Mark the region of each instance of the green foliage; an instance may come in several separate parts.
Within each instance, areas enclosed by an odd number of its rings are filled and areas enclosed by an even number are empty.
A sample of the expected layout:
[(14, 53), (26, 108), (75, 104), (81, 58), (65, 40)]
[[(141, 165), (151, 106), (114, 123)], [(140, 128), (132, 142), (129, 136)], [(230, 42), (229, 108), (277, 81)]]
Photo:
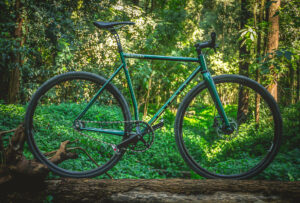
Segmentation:
[[(155, 142), (149, 150), (143, 153), (135, 153), (127, 152), (119, 163), (108, 172), (113, 178), (131, 178), (135, 179), (140, 178), (183, 178), (204, 179), (189, 169), (178, 152), (174, 138), (173, 125), (175, 115), (170, 111), (166, 111), (164, 117), (166, 125), (160, 130), (156, 132)], [(254, 179), (283, 180), (288, 180), (293, 181), (300, 180), (299, 168), (300, 164), (300, 152), (297, 144), (300, 138), (299, 129), (299, 122), (300, 103), (283, 109), (284, 123), (284, 140), (282, 146), (278, 155), (268, 168)], [(23, 118), (25, 107), (20, 105), (6, 105), (0, 104), (1, 130), (7, 130), (16, 127)], [(58, 118), (61, 117), (61, 112), (64, 108), (63, 106), (55, 108), (53, 107), (46, 109), (42, 112), (43, 117), (39, 118), (40, 122), (47, 124), (48, 120), (47, 115), (50, 113)], [(231, 164), (231, 160), (228, 160), (217, 163), (216, 167), (225, 170), (235, 170), (234, 166)], [(214, 114), (208, 109), (204, 109), (200, 113), (208, 117)], [(56, 129), (48, 129), (51, 131), (60, 132), (60, 123), (56, 123)], [(26, 147), (24, 153), (28, 158), (32, 158), (32, 156)], [(247, 157), (249, 164), (258, 162), (257, 160)], [(206, 129), (209, 124), (203, 122), (202, 129)], [(68, 112), (65, 112), (64, 119), (68, 120)], [(108, 178), (105, 174), (96, 178)], [(56, 175), (50, 174), (49, 178), (54, 178)], [(81, 109), (75, 109), (75, 104), (73, 110), (79, 112)], [(91, 155), (94, 156), (95, 151), (91, 150)], [(68, 136), (73, 136), (68, 134), (69, 132), (63, 132)], [(191, 172), (189, 177), (184, 174)], [(78, 167), (81, 167), (81, 162), (78, 162)], [(226, 149), (224, 149), (224, 156), (226, 156)], [(98, 111), (103, 113), (103, 109)], [(251, 146), (251, 142), (246, 144)], [(205, 144), (201, 147), (205, 149)], [(236, 154), (238, 157), (244, 156)], [(107, 112), (112, 111), (110, 108)], [(63, 164), (73, 163), (67, 162)], [(98, 113), (93, 114), (98, 116)], [(50, 121), (55, 123), (55, 120)]]
[(12, 105), (14, 104), (9, 105), (1, 104), (0, 102), (0, 119), (1, 123), (0, 127), (0, 131), (9, 130), (16, 128), (19, 124), (23, 122), (24, 117), (25, 113), (25, 107), (21, 105)]
[(284, 128), (283, 130), (284, 134), (283, 139), (283, 143), (282, 150), (284, 151), (288, 151), (296, 148), (299, 147), (300, 137), (300, 102), (299, 102), (294, 105), (292, 105), (288, 106), (283, 109), (282, 114), (284, 124)]
[(252, 46), (255, 44), (252, 42), (255, 42), (257, 38), (257, 34), (255, 30), (251, 27), (247, 25), (245, 25), (245, 28), (240, 30), (240, 36), (239, 40), (243, 41), (242, 42), (240, 46), (244, 46), (245, 43), (247, 45), (245, 46), (249, 49), (251, 49), (251, 45)]
[[(141, 0), (137, 4), (129, 0), (55, 1), (21, 1), (24, 7), (19, 11), (15, 11), (15, 1), (0, 1), (0, 76), (17, 67), (20, 69), (20, 102), (26, 104), (39, 86), (48, 79), (58, 74), (70, 71), (86, 71), (93, 72), (108, 78), (112, 73), (119, 62), (114, 40), (108, 32), (94, 28), (92, 21), (134, 21), (136, 25), (122, 28), (119, 32), (123, 46), (125, 52), (151, 54), (196, 57), (194, 46), (196, 42), (210, 40), (209, 34), (213, 31), (217, 32), (218, 53), (206, 49), (209, 68), (212, 73), (218, 75), (226, 73), (235, 74), (239, 72), (239, 63), (244, 60), (250, 63), (249, 77), (256, 78), (257, 69), (261, 75), (260, 82), (267, 87), (274, 78), (268, 69), (273, 64), (275, 71), (278, 75), (281, 95), (280, 102), (288, 107), (283, 109), (284, 129), (284, 142), (279, 157), (259, 178), (293, 180), (299, 180), (299, 173), (294, 163), (299, 163), (294, 154), (299, 155), (299, 151), (295, 150), (299, 141), (299, 103), (288, 106), (299, 101), (299, 90), (296, 86), (297, 82), (296, 72), (299, 71), (299, 11), (297, 2), (292, 0), (283, 1), (280, 10), (275, 14), (280, 16), (280, 34), (279, 49), (273, 53), (271, 58), (269, 53), (263, 54), (266, 43), (261, 40), (261, 54), (256, 53), (259, 34), (265, 39), (269, 25), (267, 21), (257, 22), (252, 15), (244, 29), (240, 30), (240, 2), (231, 0), (222, 1), (216, 0), (174, 0), (170, 1), (160, 0), (145, 1)], [(156, 142), (150, 150), (143, 154), (135, 156), (129, 155), (110, 172), (115, 178), (140, 178), (177, 177), (181, 175), (178, 171), (189, 171), (176, 149), (172, 131), (174, 118), (174, 111), (187, 91), (200, 81), (198, 77), (182, 93), (172, 105), (172, 111), (165, 112), (166, 127), (157, 133)], [(150, 115), (156, 111), (195, 68), (196, 64), (159, 61), (147, 61), (130, 59), (128, 65), (141, 112), (146, 104), (146, 97), (149, 86), (150, 76), (152, 81), (148, 103)], [(1, 101), (0, 106), (0, 130), (6, 130), (14, 128), (23, 121), (26, 106), (20, 105), (6, 105)], [(23, 20), (22, 30), (24, 38), (20, 39), (15, 38), (14, 33), (17, 12), (21, 13)], [(113, 82), (129, 100), (130, 98), (126, 86), (124, 75), (120, 75)], [(242, 44), (246, 44), (250, 54), (243, 59), (239, 58), (239, 45), (238, 40), (242, 40)], [(20, 53), (24, 64), (20, 67), (10, 59)], [(257, 12), (265, 8), (258, 8), (254, 1), (248, 3), (249, 11), (257, 7)], [(41, 122), (46, 124), (49, 112), (45, 110), (44, 116), (39, 118)], [(225, 167), (230, 167), (230, 161), (219, 164)], [(159, 169), (169, 172), (163, 174), (153, 169)], [(202, 126), (204, 130), (209, 130), (205, 121)], [(212, 113), (208, 110), (204, 114), (210, 117)], [(192, 172), (192, 177), (197, 179), (197, 175)], [(19, 46), (21, 40), (25, 41), (23, 45)], [(54, 115), (60, 116), (55, 110)], [(283, 156), (288, 160), (283, 162)], [(30, 157), (30, 152), (25, 152)]]

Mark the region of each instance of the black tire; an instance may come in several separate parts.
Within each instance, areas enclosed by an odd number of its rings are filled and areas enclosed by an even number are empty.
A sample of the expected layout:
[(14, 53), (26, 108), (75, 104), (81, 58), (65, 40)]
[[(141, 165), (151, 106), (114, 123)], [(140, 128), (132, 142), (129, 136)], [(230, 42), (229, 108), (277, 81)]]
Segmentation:
[[(201, 82), (188, 93), (180, 105), (176, 116), (175, 127), (175, 138), (179, 150), (186, 163), (198, 174), (207, 178), (247, 179), (254, 176), (266, 168), (271, 162), (279, 150), (282, 134), (282, 119), (276, 101), (264, 87), (258, 83), (248, 78), (237, 75), (221, 75), (213, 78), (226, 113), (229, 118), (232, 125), (236, 130), (231, 134), (222, 132), (222, 122), (218, 114), (207, 88), (206, 82)], [(242, 92), (248, 95), (248, 102), (240, 103), (240, 107), (244, 104), (249, 106), (246, 108), (239, 108), (239, 96)], [(259, 108), (256, 109), (255, 100), (259, 98)]]
[[(70, 72), (53, 77), (42, 85), (36, 92), (29, 103), (25, 117), (25, 131), (27, 135), (29, 147), (36, 158), (41, 162), (47, 165), (52, 172), (64, 177), (81, 178), (93, 177), (102, 174), (110, 169), (122, 158), (123, 152), (115, 153), (111, 145), (105, 143), (119, 144), (125, 137), (98, 133), (82, 130), (81, 132), (88, 135), (89, 137), (84, 136), (73, 129), (73, 123), (75, 119), (91, 99), (107, 80), (100, 76), (91, 73), (83, 72)], [(100, 96), (81, 119), (88, 121), (121, 121), (118, 126), (110, 126), (106, 128), (118, 128), (118, 130), (125, 130), (125, 126), (123, 121), (130, 121), (131, 117), (128, 105), (124, 97), (115, 86), (109, 83), (104, 89)], [(68, 152), (75, 157), (66, 160), (61, 163), (57, 163), (51, 162), (50, 158), (60, 146), (60, 143), (67, 140), (71, 141), (67, 146)], [(98, 127), (99, 123), (84, 123), (85, 127)], [(96, 142), (100, 140), (103, 142)]]

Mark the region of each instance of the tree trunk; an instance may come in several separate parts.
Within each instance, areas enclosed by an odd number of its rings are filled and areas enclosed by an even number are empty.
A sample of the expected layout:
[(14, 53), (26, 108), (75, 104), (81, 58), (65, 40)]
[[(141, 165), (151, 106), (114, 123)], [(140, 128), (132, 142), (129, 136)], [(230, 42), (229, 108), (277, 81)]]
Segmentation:
[(175, 179), (147, 180), (130, 180), (126, 179), (116, 180), (73, 179), (62, 179), (58, 180), (47, 180), (38, 185), (32, 184), (28, 188), (28, 182), (21, 185), (0, 185), (0, 198), (5, 199), (9, 202), (25, 201), (36, 202), (41, 202), (47, 200), (53, 202), (296, 202), (300, 197), (299, 191), (300, 187), (300, 182), (263, 181), (253, 180), (197, 180)]
[(144, 10), (145, 10), (147, 14), (148, 12), (148, 10), (149, 6), (148, 8), (149, 4), (149, 0), (145, 0), (144, 6)]
[(151, 0), (151, 3), (150, 12), (153, 12), (156, 6), (156, 2), (155, 1), (157, 0)]
[[(261, 61), (260, 62), (261, 52), (262, 34), (260, 34), (264, 31), (259, 27), (260, 25), (261, 22), (262, 24), (264, 14), (265, 0), (258, 0), (257, 3), (258, 7), (260, 8), (258, 22), (255, 26), (257, 29), (257, 51), (256, 55), (257, 59), (257, 60), (258, 65)], [(255, 117), (256, 123), (259, 123), (259, 119), (260, 101), (260, 95), (258, 94), (256, 94), (255, 102), (256, 104), (255, 113)], [(259, 84), (260, 82), (260, 70), (258, 67), (256, 70), (256, 80)]]
[[(278, 1), (271, 1), (271, 2), (268, 9), (268, 21), (270, 25), (268, 33), (267, 42), (267, 54), (268, 52), (270, 58), (273, 57), (274, 51), (278, 50), (279, 36), (279, 15), (275, 15), (278, 10), (280, 5), (280, 0), (276, 0)], [(273, 77), (273, 79), (270, 84), (268, 88), (268, 90), (277, 102), (278, 98), (278, 87), (277, 83), (278, 79), (278, 75), (276, 73), (274, 65), (271, 65), (269, 68), (271, 73)]]
[[(49, 173), (49, 169), (44, 165), (34, 159), (29, 161), (23, 154), (24, 145), (26, 138), (24, 131), (23, 123), (17, 128), (12, 130), (0, 132), (0, 184), (4, 185), (7, 184), (13, 184), (25, 182), (40, 182), (44, 180)], [(68, 159), (73, 159), (77, 157), (76, 153), (69, 152), (67, 146), (69, 144), (69, 140), (65, 140), (67, 141), (62, 142), (58, 150), (52, 152), (53, 155), (50, 159), (50, 161), (57, 164), (62, 162)], [(5, 146), (2, 139), (3, 136), (14, 131), (14, 135), (9, 139), (9, 143)]]
[(297, 64), (297, 71), (296, 69), (297, 74), (297, 78), (296, 91), (296, 98), (295, 102), (296, 104), (299, 100), (300, 102), (300, 62), (298, 59)]
[(152, 80), (152, 76), (153, 76), (151, 73), (148, 83), (148, 88), (145, 102), (144, 109), (144, 113), (143, 117), (145, 118), (147, 116), (147, 112), (149, 100), (151, 88)]
[(22, 34), (22, 30), (23, 22), (22, 12), (23, 6), (21, 1), (17, 0), (15, 5), (16, 19), (15, 21), (17, 25), (15, 29), (13, 34), (14, 38), (18, 41), (19, 41), (18, 46), (15, 48), (18, 50), (17, 52), (12, 54), (12, 59), (11, 64), (12, 62), (13, 68), (9, 71), (8, 78), (9, 78), (8, 83), (8, 103), (16, 103), (17, 101), (20, 88), (20, 66), (21, 68), (23, 62), (21, 56), (19, 49), (23, 45), (24, 41)]
[[(239, 91), (238, 106), (237, 119), (239, 124), (245, 120), (248, 113), (249, 94), (247, 90), (246, 90), (241, 86)], [(243, 75), (248, 77), (249, 65), (248, 61), (247, 60), (249, 56), (249, 51), (247, 51), (246, 45), (241, 45), (242, 42), (240, 42), (239, 55), (240, 60), (239, 65), (239, 75)], [(241, 3), (241, 8), (240, 25), (240, 29), (244, 29), (247, 22), (247, 21), (250, 17), (250, 13), (247, 8), (247, 2), (246, 0), (242, 0)]]
[(294, 93), (295, 91), (294, 86), (295, 82), (294, 77), (295, 79), (295, 73), (293, 65), (290, 62), (289, 67), (289, 74), (287, 82), (288, 80), (288, 87), (287, 94), (283, 96), (287, 97), (285, 102), (286, 105), (289, 105), (294, 103)]

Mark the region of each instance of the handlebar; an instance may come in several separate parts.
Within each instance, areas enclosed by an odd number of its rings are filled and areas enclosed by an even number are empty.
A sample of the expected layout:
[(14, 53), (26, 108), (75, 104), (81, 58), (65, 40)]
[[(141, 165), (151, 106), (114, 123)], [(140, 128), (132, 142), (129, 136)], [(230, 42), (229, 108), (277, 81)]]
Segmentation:
[(195, 44), (195, 46), (198, 52), (199, 50), (201, 54), (201, 49), (206, 48), (213, 48), (214, 50), (215, 51), (216, 51), (216, 47), (217, 47), (215, 42), (216, 40), (216, 34), (217, 33), (213, 32), (211, 34), (211, 40), (206, 42), (200, 43)]

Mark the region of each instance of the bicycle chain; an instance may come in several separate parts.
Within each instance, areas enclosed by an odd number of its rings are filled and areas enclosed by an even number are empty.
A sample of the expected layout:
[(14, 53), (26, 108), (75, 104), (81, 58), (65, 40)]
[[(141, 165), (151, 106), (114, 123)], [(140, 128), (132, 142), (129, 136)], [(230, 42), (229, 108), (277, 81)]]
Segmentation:
[[(154, 141), (155, 135), (152, 126), (147, 123), (143, 121), (136, 120), (126, 121), (87, 121), (79, 120), (76, 122), (83, 123), (88, 123), (107, 124), (113, 124), (128, 123), (132, 123), (136, 125), (137, 124), (142, 123), (146, 125), (148, 130), (148, 131), (144, 136), (149, 133), (151, 133), (153, 137), (153, 138), (149, 146), (148, 146), (143, 150), (135, 150), (128, 148), (130, 147), (119, 149), (118, 149), (116, 145), (111, 143), (106, 142), (90, 136), (81, 132), (81, 131), (74, 128), (79, 134), (88, 138), (94, 141), (103, 143), (107, 145), (110, 145), (116, 153), (120, 153), (120, 149), (121, 150), (127, 151), (128, 149), (134, 152), (144, 152), (149, 149), (152, 145)], [(129, 133), (131, 131), (130, 129)]]

